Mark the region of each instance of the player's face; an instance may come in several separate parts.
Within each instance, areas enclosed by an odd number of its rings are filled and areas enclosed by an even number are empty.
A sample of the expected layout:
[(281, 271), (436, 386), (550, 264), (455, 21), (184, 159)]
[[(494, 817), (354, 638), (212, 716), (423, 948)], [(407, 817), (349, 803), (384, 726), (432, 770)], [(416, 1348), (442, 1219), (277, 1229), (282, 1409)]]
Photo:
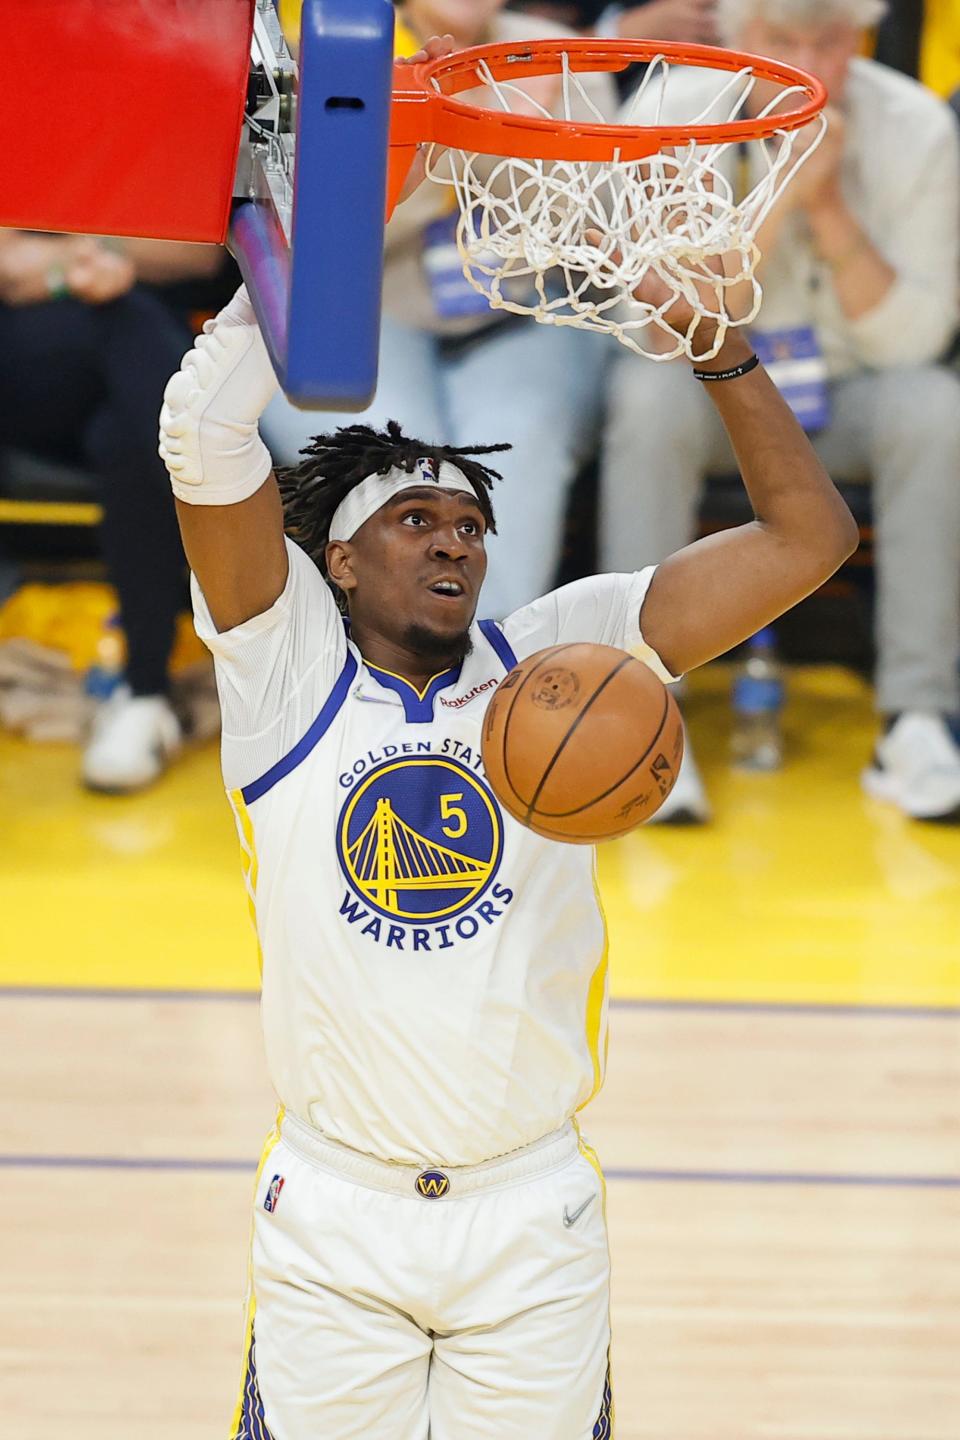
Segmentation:
[(379, 509), (357, 532), (348, 548), (348, 573), (333, 578), (347, 591), (352, 619), (397, 642), (411, 644), (410, 637), (418, 637), (412, 648), (425, 648), (436, 654), (457, 650), (472, 622), (486, 569), (484, 516), (473, 494), (442, 489), (432, 485), (405, 490)]

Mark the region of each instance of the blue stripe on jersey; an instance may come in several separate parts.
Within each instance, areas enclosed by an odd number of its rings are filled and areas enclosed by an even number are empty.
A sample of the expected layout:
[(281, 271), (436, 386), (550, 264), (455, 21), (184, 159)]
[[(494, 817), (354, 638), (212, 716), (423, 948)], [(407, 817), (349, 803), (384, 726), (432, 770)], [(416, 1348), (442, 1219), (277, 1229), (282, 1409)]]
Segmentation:
[(459, 680), (462, 666), (458, 665), (433, 677), (423, 692), (418, 692), (411, 682), (367, 663), (365, 667), (377, 683), (399, 695), (403, 703), (407, 723), (430, 723), (434, 717), (434, 700), (439, 691), (453, 685)]
[(499, 626), (492, 620), (479, 621), (479, 628), (494, 650), (508, 672), (518, 664), (517, 658)]
[(241, 790), (244, 803), (249, 804), (260, 798), (307, 757), (329, 728), (343, 704), (346, 698), (357, 671), (357, 661), (349, 649), (344, 666), (331, 692), (316, 718), (300, 741), (262, 776)]

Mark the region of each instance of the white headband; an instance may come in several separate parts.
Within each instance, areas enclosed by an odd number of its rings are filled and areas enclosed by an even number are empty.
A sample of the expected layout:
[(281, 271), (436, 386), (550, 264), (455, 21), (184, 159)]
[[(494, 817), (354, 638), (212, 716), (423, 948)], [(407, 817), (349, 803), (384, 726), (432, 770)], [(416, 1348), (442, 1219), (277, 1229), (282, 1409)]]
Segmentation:
[(407, 489), (422, 487), (427, 483), (474, 495), (473, 489), (461, 471), (449, 461), (435, 462), (426, 458), (420, 458), (413, 473), (396, 466), (386, 473), (367, 476), (347, 494), (336, 509), (330, 522), (329, 541), (348, 541), (366, 521), (393, 497)]

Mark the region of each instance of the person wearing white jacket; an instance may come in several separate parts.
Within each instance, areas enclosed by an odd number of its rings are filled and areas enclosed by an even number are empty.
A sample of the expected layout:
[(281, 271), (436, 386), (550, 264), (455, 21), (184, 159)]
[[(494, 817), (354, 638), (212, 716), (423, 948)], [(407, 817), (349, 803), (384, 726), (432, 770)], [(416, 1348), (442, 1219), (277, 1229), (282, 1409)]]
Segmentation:
[[(871, 482), (876, 536), (877, 590), (877, 702), (884, 730), (864, 776), (865, 788), (917, 819), (960, 819), (960, 754), (947, 720), (960, 709), (960, 380), (937, 362), (957, 329), (960, 264), (960, 134), (948, 106), (916, 82), (857, 54), (863, 28), (883, 11), (877, 0), (718, 0), (724, 43), (799, 66), (821, 77), (829, 93), (826, 137), (784, 192), (759, 237), (764, 298), (753, 341), (782, 357), (781, 373), (823, 462), (835, 479)], [(676, 363), (640, 363), (623, 355), (612, 367), (602, 478), (601, 554), (604, 565), (615, 569), (627, 554), (654, 563), (691, 538), (705, 477), (734, 469), (733, 455), (701, 389)], [(689, 74), (671, 95), (690, 114), (710, 99), (710, 74)], [(705, 819), (706, 799), (689, 764), (670, 800)], [(757, 108), (765, 98), (759, 88), (751, 99)], [(734, 151), (730, 179), (736, 184)]]

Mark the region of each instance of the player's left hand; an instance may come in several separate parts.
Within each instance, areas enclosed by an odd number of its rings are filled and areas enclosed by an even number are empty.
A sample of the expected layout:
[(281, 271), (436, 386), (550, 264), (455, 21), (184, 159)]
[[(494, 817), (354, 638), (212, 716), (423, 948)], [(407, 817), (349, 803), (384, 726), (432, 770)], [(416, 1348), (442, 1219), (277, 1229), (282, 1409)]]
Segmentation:
[[(687, 337), (696, 322), (695, 340), (697, 354), (704, 355), (714, 345), (719, 329), (728, 323), (728, 312), (719, 297), (712, 276), (722, 276), (727, 273), (722, 256), (714, 256), (703, 262), (702, 271), (704, 278), (702, 284), (694, 282), (702, 308), (698, 310), (686, 296), (676, 293), (650, 267), (632, 294), (634, 299), (657, 309), (674, 294), (673, 302), (663, 311), (663, 320), (678, 336)], [(588, 229), (585, 237), (590, 244), (602, 248), (603, 233), (595, 229)], [(619, 260), (619, 253), (614, 251), (614, 259)]]

